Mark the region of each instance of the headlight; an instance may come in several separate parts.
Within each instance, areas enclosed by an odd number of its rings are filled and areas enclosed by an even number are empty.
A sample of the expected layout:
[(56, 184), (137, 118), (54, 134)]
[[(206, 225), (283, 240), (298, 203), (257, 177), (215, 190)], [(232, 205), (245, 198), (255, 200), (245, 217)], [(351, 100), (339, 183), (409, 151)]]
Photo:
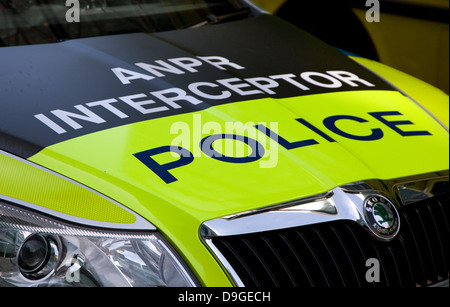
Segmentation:
[(159, 286), (185, 287), (198, 285), (194, 277), (182, 260), (159, 232), (127, 232), (95, 229), (68, 224), (40, 214), (8, 204), (0, 202), (0, 286), (103, 286), (107, 287), (118, 286), (134, 286), (138, 287)]

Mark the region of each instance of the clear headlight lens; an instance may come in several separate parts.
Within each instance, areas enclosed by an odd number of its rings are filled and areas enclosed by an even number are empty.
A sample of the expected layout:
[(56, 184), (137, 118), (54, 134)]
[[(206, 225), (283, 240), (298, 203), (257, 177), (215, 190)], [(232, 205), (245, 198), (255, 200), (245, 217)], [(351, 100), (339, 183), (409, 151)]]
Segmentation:
[(137, 287), (158, 286), (185, 287), (198, 285), (194, 277), (182, 260), (159, 232), (138, 233), (134, 232), (101, 230), (93, 228), (81, 227), (64, 223), (34, 212), (0, 202), (0, 286), (103, 286), (107, 287), (120, 286), (133, 286)]

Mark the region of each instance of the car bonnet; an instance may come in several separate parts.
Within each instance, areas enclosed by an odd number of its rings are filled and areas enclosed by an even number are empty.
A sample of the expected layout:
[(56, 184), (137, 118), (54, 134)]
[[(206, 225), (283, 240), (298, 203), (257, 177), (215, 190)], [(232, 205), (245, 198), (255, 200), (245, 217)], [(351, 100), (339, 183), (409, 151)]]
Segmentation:
[(153, 34), (130, 34), (75, 40), (55, 44), (0, 48), (2, 103), (0, 118), (0, 149), (59, 173), (102, 193), (142, 215), (174, 240), (189, 228), (196, 229), (206, 220), (323, 193), (343, 184), (369, 179), (389, 179), (448, 169), (448, 134), (429, 114), (378, 76), (341, 53), (302, 31), (271, 16), (262, 16), (253, 19), (201, 28)]

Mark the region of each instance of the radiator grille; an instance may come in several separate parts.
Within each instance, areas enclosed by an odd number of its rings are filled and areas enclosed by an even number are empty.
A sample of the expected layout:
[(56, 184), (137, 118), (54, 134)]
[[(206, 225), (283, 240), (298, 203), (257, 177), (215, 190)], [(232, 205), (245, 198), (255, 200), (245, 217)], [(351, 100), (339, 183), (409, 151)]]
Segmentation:
[[(389, 242), (382, 242), (375, 239), (365, 230), (354, 222), (340, 221), (247, 235), (219, 237), (213, 239), (213, 243), (233, 268), (245, 286), (254, 287), (403, 287), (429, 286), (449, 278), (449, 194), (406, 206), (400, 210), (401, 229), (397, 237)], [(380, 266), (380, 281), (369, 283), (366, 279), (367, 270), (366, 261), (371, 258), (379, 259)]]

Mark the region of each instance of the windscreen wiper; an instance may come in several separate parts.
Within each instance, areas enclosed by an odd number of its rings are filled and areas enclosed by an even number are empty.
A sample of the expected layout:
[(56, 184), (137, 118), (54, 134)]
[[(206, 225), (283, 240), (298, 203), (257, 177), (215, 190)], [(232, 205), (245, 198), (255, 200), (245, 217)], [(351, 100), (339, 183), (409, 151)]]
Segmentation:
[(247, 7), (248, 8), (243, 8), (232, 12), (227, 14), (220, 15), (210, 14), (205, 17), (202, 21), (195, 23), (185, 27), (185, 28), (190, 29), (199, 28), (207, 25), (216, 24), (227, 21), (229, 21), (243, 17), (247, 17), (251, 14), (251, 9)]

